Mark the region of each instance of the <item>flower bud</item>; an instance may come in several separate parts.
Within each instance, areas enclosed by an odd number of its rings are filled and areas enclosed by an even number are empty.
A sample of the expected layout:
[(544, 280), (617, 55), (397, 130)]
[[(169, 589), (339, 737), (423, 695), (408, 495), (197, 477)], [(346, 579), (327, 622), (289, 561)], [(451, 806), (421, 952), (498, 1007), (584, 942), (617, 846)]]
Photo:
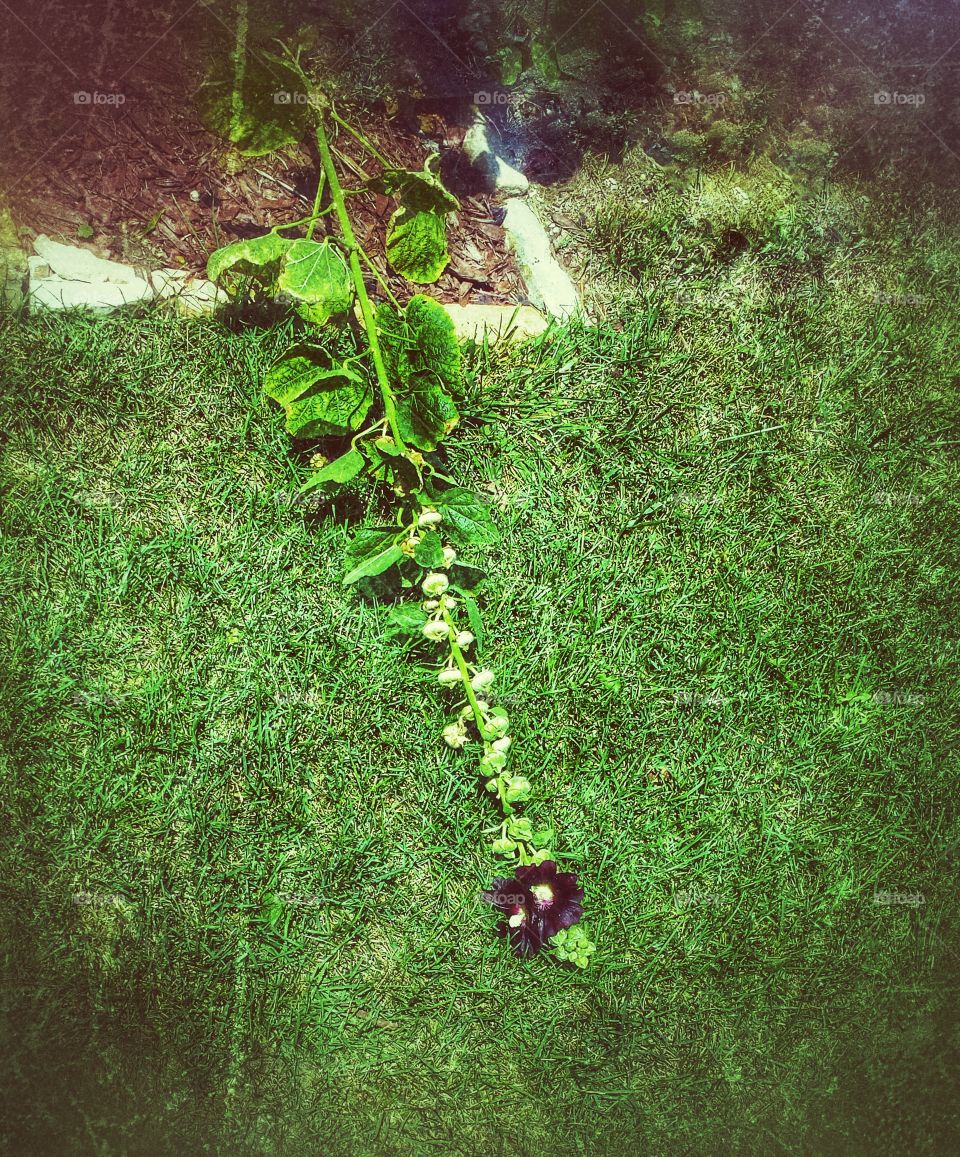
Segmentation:
[(465, 649), (471, 646), (475, 641), (475, 636), (469, 631), (461, 631), (456, 636), (456, 640), (457, 644), (461, 649)]
[(490, 712), (486, 720), (487, 732), (495, 738), (503, 737), (506, 733), (509, 727), (509, 717), (507, 712), (503, 708), (497, 707)]
[(477, 705), (482, 714), (490, 710), (489, 704), (486, 701), (477, 699)]
[(492, 778), (486, 782), (485, 787), (486, 790), (492, 793), (496, 793), (498, 790), (498, 781), (494, 778)]
[(457, 559), (456, 551), (451, 546), (444, 546), (443, 551), (444, 565), (448, 567), (452, 565)]
[(430, 621), (423, 626), (423, 635), (429, 640), (435, 642), (440, 642), (449, 639), (450, 630), (446, 623), (442, 621)]
[(440, 512), (432, 510), (427, 510), (420, 514), (417, 524), (418, 528), (423, 529), (428, 529), (439, 525), (444, 518)]
[(462, 682), (462, 676), (460, 670), (453, 668), (446, 668), (438, 673), (438, 681), (441, 685), (448, 686), (460, 683)]
[(525, 917), (523, 912), (518, 912), (508, 917), (508, 923), (511, 928), (517, 928), (523, 924)]
[(425, 578), (422, 584), (422, 589), (425, 594), (430, 597), (442, 595), (447, 589), (449, 585), (449, 581), (446, 575), (438, 573), (430, 573)]
[(461, 749), (467, 741), (467, 735), (466, 730), (461, 723), (453, 723), (445, 727), (442, 733), (445, 743), (453, 749)]
[(503, 754), (507, 752), (512, 742), (511, 737), (505, 736), (494, 740), (491, 746), (494, 752)]
[(506, 765), (507, 761), (507, 757), (501, 753), (489, 752), (481, 758), (480, 769), (481, 773), (486, 775), (495, 774), (501, 771)]
[(491, 686), (495, 678), (494, 672), (490, 670), (486, 669), (477, 672), (471, 680), (471, 685), (474, 691), (479, 692), (486, 690)]
[(439, 600), (435, 599), (428, 599), (422, 605), (423, 609), (428, 612), (432, 612), (438, 610), (440, 606)]

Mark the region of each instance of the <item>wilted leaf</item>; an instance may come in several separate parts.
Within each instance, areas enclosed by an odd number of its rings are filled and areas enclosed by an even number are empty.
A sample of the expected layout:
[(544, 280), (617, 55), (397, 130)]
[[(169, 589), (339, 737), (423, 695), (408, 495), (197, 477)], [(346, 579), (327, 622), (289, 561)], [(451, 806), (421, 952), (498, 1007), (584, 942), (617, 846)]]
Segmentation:
[(531, 57), (534, 66), (540, 74), (541, 78), (548, 84), (554, 84), (560, 79), (560, 73), (556, 50), (535, 39), (531, 46)]
[(388, 227), (386, 242), (387, 257), (392, 267), (402, 276), (415, 283), (429, 284), (437, 281), (449, 261), (444, 214), (433, 209), (422, 211), (411, 209), (403, 204), (391, 217)]
[(296, 73), (277, 58), (271, 58), (269, 67), (249, 53), (243, 61), (240, 87), (236, 88), (237, 71), (230, 55), (216, 60), (213, 73), (201, 90), (198, 99), (202, 120), (211, 131), (232, 143), (245, 156), (260, 156), (298, 141), (304, 132), (308, 113), (301, 82)]
[(424, 534), (414, 550), (414, 558), (419, 565), (432, 569), (440, 566), (444, 563), (443, 547), (441, 537), (436, 531), (430, 530)]
[(405, 634), (417, 637), (422, 637), (422, 629), (427, 621), (428, 616), (419, 604), (413, 603), (404, 603), (396, 607), (391, 608), (389, 614), (389, 623), (387, 629), (389, 635)]
[(343, 258), (328, 240), (317, 242), (303, 239), (292, 242), (284, 255), (277, 287), (304, 304), (306, 318), (316, 324), (323, 324), (333, 315), (345, 312), (352, 304), (355, 291), (351, 277)]
[(417, 295), (410, 301), (402, 317), (385, 304), (376, 313), (376, 325), (389, 375), (396, 396), (398, 425), (403, 439), (423, 450), (432, 450), (459, 419), (455, 404), (446, 390), (462, 390), (461, 356), (452, 321), (441, 305), (429, 297)]
[(451, 586), (462, 593), (471, 594), (484, 582), (487, 576), (485, 571), (477, 567), (457, 561), (450, 569), (449, 576)]
[(369, 188), (384, 195), (399, 197), (405, 207), (415, 212), (434, 211), (445, 214), (460, 209), (460, 204), (456, 197), (445, 188), (436, 170), (439, 165), (439, 156), (428, 157), (423, 171), (387, 168), (376, 178), (369, 182)]
[(460, 591), (467, 612), (470, 628), (476, 639), (474, 654), (476, 659), (480, 659), (483, 653), (484, 639), (484, 631), (481, 617), (477, 602), (473, 596), (465, 591)]
[(284, 407), (287, 416), (286, 427), (290, 434), (303, 438), (347, 433), (360, 427), (372, 403), (372, 392), (366, 380), (345, 365), (328, 366), (322, 353), (308, 346), (298, 345), (291, 348), (266, 374), (264, 384), (265, 392)]
[(263, 272), (264, 268), (280, 261), (291, 245), (290, 241), (276, 233), (271, 232), (260, 236), (238, 241), (216, 250), (209, 258), (207, 264), (207, 276), (212, 281), (218, 281), (226, 271), (230, 271), (237, 275), (246, 276), (256, 275)]
[(513, 44), (508, 44), (500, 50), (498, 54), (501, 71), (501, 83), (507, 86), (513, 85), (519, 77), (523, 69), (523, 60), (521, 52), (518, 46)]

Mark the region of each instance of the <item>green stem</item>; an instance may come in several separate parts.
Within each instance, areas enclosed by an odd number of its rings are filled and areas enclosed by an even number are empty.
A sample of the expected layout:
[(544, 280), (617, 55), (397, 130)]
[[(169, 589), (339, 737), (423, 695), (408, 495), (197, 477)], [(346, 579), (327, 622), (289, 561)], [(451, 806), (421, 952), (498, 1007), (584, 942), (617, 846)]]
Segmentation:
[(371, 259), (366, 253), (362, 247), (358, 245), (358, 251), (360, 256), (368, 267), (391, 302), (398, 311), (402, 311), (402, 307), (396, 297), (390, 289), (388, 284)]
[(457, 627), (448, 609), (444, 606), (442, 610), (442, 617), (451, 632), (449, 643), (451, 651), (460, 671), (465, 690), (466, 697), (471, 708), (479, 731), (484, 740), (485, 749), (489, 749), (489, 743), (486, 738), (484, 720), (474, 691), (471, 685), (469, 672), (463, 652), (456, 641)]
[(371, 303), (365, 287), (358, 252), (359, 248), (351, 223), (323, 124), (322, 115), (318, 115), (316, 123), (316, 137), (322, 165), (347, 251), (350, 270), (370, 346), (371, 355), (379, 386), (386, 416), (395, 444), (402, 450), (406, 451), (406, 446), (399, 430), (395, 402), (378, 338)]
[(385, 168), (390, 168), (394, 167), (376, 148), (367, 138), (347, 122), (338, 116), (338, 115), (332, 108), (330, 112), (331, 117), (337, 124), (348, 132)]
[(325, 176), (322, 172), (319, 180), (312, 213), (306, 237), (307, 241), (312, 239), (316, 225), (320, 216), (320, 203), (325, 184)]

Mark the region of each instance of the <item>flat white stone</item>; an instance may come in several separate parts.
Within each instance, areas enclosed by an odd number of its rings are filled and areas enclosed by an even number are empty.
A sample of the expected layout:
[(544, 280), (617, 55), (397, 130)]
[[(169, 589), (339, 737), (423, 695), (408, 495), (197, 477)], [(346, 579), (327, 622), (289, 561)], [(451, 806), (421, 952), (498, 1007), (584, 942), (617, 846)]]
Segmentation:
[(148, 277), (158, 300), (172, 300), (177, 312), (185, 316), (199, 316), (213, 314), (218, 307), (229, 301), (228, 295), (211, 281), (193, 276), (184, 270), (174, 269), (164, 269), (151, 272)]
[(542, 223), (526, 201), (515, 198), (506, 201), (504, 223), (508, 245), (514, 250), (531, 302), (550, 317), (567, 320), (581, 313), (582, 309), (578, 293), (570, 277), (554, 257), (550, 241)]
[(481, 170), (491, 190), (509, 195), (523, 195), (529, 190), (529, 182), (525, 175), (497, 155), (490, 141), (485, 121), (481, 118), (474, 121), (465, 134), (462, 147), (469, 160)]
[(88, 250), (54, 241), (44, 235), (39, 235), (34, 242), (35, 253), (46, 261), (53, 273), (65, 280), (91, 283), (104, 283), (136, 287), (138, 291), (144, 282), (135, 270), (123, 264), (98, 257)]
[(93, 283), (63, 279), (55, 275), (46, 277), (36, 276), (31, 268), (29, 299), (30, 307), (37, 309), (60, 310), (74, 308), (81, 308), (97, 313), (106, 314), (129, 305), (152, 299), (153, 293), (149, 285), (141, 280), (139, 286), (127, 284), (119, 285), (107, 282)]
[(458, 339), (481, 343), (486, 335), (487, 342), (491, 345), (502, 339), (512, 344), (535, 338), (547, 330), (549, 323), (543, 315), (531, 306), (494, 305), (482, 304), (446, 304), (444, 308), (453, 321)]

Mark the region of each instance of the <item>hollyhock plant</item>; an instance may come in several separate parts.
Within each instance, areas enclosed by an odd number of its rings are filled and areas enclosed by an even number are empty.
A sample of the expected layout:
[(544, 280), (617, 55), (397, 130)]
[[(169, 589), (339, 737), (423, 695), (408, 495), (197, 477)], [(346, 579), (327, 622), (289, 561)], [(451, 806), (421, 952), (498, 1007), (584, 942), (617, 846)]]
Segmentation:
[(490, 891), (483, 898), (506, 917), (498, 926), (498, 934), (509, 938), (514, 951), (519, 956), (531, 956), (541, 951), (554, 936), (578, 923), (583, 913), (583, 891), (575, 874), (559, 872), (553, 859), (518, 867), (513, 878), (495, 880)]
[[(423, 170), (399, 168), (338, 115), (332, 98), (317, 88), (299, 65), (299, 51), (289, 50), (287, 63), (302, 83), (322, 171), (311, 216), (223, 246), (208, 259), (208, 278), (238, 293), (282, 297), (310, 327), (347, 324), (359, 340), (355, 355), (332, 357), (324, 343), (298, 342), (286, 349), (264, 375), (264, 392), (284, 409), (287, 433), (301, 440), (350, 437), (350, 444), (333, 460), (315, 456), (298, 493), (302, 498), (329, 500), (368, 481), (377, 495), (376, 508), (387, 507), (382, 524), (363, 526), (347, 543), (343, 584), (376, 599), (410, 591), (412, 600), (390, 607), (391, 629), (439, 652), (431, 683), (456, 700), (438, 735), (450, 750), (476, 752), (480, 780), (499, 808), (499, 823), (490, 828), (490, 850), (515, 877), (498, 880), (492, 903), (505, 918), (500, 929), (521, 956), (548, 948), (559, 961), (584, 967), (593, 949), (582, 930), (574, 928), (582, 913), (583, 892), (573, 874), (556, 871), (552, 828), (535, 827), (523, 812), (534, 794), (532, 781), (512, 768), (517, 754), (508, 713), (495, 702), (504, 680), (484, 658), (484, 629), (476, 592), (486, 578), (482, 569), (459, 556), (475, 546), (494, 546), (500, 538), (486, 499), (453, 481), (435, 452), (460, 421), (456, 400), (466, 392), (461, 351), (453, 321), (438, 300), (418, 291), (403, 305), (355, 234), (347, 199), (355, 194), (372, 194), (397, 202), (382, 243), (393, 274), (421, 286), (437, 282), (450, 259), (443, 220), (461, 206), (443, 184), (436, 154), (427, 158)], [(346, 129), (380, 168), (358, 188), (343, 189), (329, 133)], [(368, 272), (378, 281), (386, 300), (373, 302), (367, 287)]]

